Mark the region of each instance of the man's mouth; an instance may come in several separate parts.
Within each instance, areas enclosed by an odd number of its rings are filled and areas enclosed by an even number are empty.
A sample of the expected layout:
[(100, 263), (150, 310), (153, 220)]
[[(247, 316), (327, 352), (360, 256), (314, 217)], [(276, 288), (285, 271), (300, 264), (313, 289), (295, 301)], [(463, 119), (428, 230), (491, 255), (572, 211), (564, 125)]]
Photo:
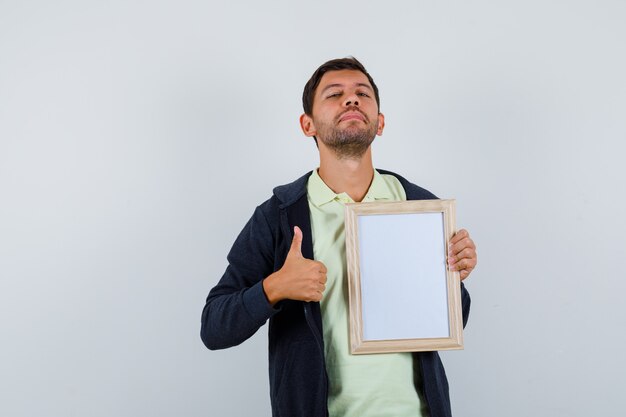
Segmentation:
[(366, 118), (363, 114), (356, 110), (351, 110), (344, 112), (339, 118), (339, 122), (353, 120), (359, 120), (365, 122)]

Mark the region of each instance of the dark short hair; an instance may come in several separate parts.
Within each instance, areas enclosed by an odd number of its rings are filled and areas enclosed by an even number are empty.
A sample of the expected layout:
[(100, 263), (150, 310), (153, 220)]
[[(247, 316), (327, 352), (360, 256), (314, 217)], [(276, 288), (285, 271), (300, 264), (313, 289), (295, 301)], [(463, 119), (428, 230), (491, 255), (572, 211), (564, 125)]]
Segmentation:
[(313, 74), (304, 87), (302, 98), (304, 112), (308, 115), (312, 115), (312, 109), (315, 92), (324, 74), (330, 71), (347, 70), (356, 70), (361, 72), (366, 76), (374, 91), (376, 101), (379, 109), (380, 109), (380, 99), (378, 89), (374, 81), (363, 65), (355, 58), (350, 56), (350, 57), (336, 59), (330, 60), (321, 65)]

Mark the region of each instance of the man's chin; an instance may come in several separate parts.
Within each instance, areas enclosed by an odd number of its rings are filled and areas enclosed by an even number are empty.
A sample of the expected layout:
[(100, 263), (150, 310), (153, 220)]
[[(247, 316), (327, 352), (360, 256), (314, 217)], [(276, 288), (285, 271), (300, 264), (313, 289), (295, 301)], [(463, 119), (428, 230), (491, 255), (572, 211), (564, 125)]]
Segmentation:
[(337, 142), (333, 141), (324, 144), (337, 156), (338, 159), (360, 159), (364, 155), (371, 145), (373, 138), (370, 140), (366, 139), (360, 138), (343, 138), (343, 140)]

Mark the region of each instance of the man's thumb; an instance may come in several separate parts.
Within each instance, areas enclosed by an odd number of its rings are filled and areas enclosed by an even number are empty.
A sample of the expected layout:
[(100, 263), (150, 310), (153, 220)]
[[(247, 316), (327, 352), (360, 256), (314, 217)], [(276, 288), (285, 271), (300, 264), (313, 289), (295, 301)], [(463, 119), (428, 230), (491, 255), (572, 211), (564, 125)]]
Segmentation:
[(290, 249), (290, 254), (296, 254), (302, 256), (301, 249), (303, 235), (301, 230), (298, 226), (294, 226), (294, 234), (292, 242)]

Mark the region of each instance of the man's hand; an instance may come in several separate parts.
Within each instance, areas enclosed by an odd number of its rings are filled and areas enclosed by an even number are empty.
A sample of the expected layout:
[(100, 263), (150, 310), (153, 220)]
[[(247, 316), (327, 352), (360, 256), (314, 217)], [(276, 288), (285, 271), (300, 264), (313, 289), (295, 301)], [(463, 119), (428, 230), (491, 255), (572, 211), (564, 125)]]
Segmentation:
[(460, 279), (462, 280), (466, 279), (477, 264), (476, 246), (465, 229), (461, 229), (451, 238), (448, 250), (448, 262), (450, 270), (458, 270), (460, 273)]
[(304, 258), (301, 252), (301, 248), (303, 236), (301, 230), (295, 225), (292, 243), (284, 264), (281, 269), (267, 277), (263, 282), (263, 288), (270, 304), (273, 305), (279, 301), (284, 299), (288, 299), (306, 301), (321, 301), (327, 278), (326, 276), (327, 270), (323, 263), (316, 261)]

